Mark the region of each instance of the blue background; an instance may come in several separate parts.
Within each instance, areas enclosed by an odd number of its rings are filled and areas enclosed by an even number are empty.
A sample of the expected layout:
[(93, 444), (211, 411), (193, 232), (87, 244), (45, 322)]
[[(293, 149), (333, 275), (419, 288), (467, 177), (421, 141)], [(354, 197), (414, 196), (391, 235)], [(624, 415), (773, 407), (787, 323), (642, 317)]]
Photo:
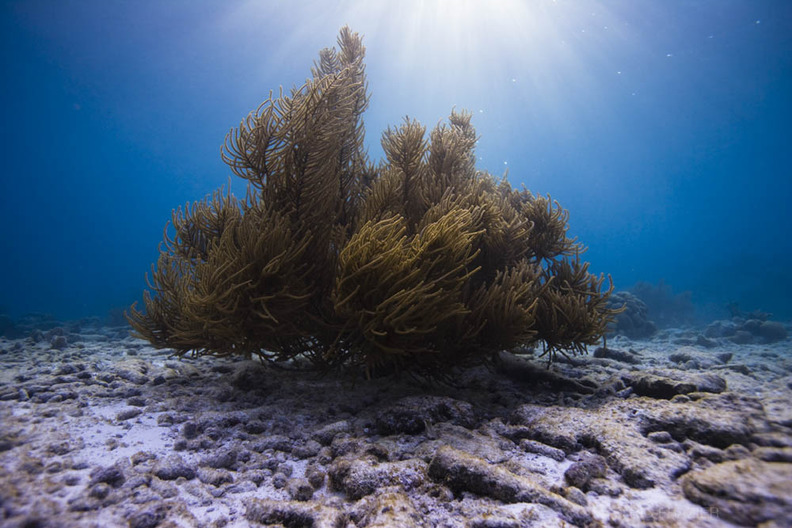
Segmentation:
[[(410, 115), (431, 128), (454, 108), (472, 110), (479, 139), (479, 166), (542, 195), (548, 193), (571, 212), (570, 232), (591, 249), (585, 254), (595, 272), (611, 273), (618, 289), (627, 289), (637, 281), (664, 281), (676, 291), (690, 290), (698, 306), (720, 309), (730, 300), (746, 310), (761, 309), (792, 317), (790, 210), (792, 163), (792, 3), (784, 0), (584, 0), (214, 1), (29, 0), (3, 3), (0, 11), (2, 132), (0, 174), (0, 309), (13, 317), (36, 310), (64, 318), (103, 315), (139, 299), (172, 208), (202, 198), (232, 176), (218, 154), (226, 133), (274, 90), (302, 84), (319, 49), (333, 45), (343, 24), (364, 35), (372, 100), (365, 117), (370, 157), (380, 159), (380, 132)], [(234, 180), (232, 190), (243, 195), (243, 183)]]

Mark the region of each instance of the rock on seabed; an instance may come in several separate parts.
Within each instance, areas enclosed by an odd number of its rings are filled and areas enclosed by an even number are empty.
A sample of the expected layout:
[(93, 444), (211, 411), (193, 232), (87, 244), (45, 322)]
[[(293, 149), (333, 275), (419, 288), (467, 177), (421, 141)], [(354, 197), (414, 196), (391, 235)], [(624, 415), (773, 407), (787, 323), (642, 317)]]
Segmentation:
[(743, 526), (792, 526), (792, 354), (789, 340), (742, 345), (711, 331), (663, 331), (650, 341), (610, 338), (605, 352), (561, 360), (549, 368), (533, 354), (505, 355), (495, 369), (475, 368), (457, 373), (450, 384), (428, 384), (405, 378), (359, 379), (279, 369), (238, 358), (172, 358), (169, 350), (156, 350), (117, 329), (82, 324), (80, 330), (0, 340), (0, 526), (14, 528), (35, 526), (226, 527), (266, 526), (459, 528), (594, 526), (692, 526), (708, 528)]
[(766, 462), (751, 458), (742, 460), (724, 462), (699, 471), (690, 472), (682, 478), (682, 488), (686, 497), (731, 522), (748, 526), (754, 526), (771, 521), (781, 526), (789, 526), (792, 521), (792, 464), (777, 462)]

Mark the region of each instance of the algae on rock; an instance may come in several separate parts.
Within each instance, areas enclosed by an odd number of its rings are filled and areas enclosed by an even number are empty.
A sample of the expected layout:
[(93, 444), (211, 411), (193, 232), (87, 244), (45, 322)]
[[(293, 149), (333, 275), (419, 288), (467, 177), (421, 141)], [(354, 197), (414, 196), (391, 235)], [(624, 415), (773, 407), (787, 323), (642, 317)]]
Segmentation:
[(470, 113), (452, 111), (447, 124), (438, 125), (426, 138), (426, 129), (412, 119), (385, 131), (381, 140), (386, 159), (374, 166), (365, 154), (362, 115), (368, 104), (362, 38), (345, 27), (338, 38), (338, 49), (323, 49), (306, 85), (268, 99), (227, 136), (222, 156), (235, 174), (249, 183), (244, 201), (222, 191), (175, 211), (144, 296), (145, 311), (132, 307), (127, 317), (138, 335), (158, 347), (171, 347), (179, 354), (243, 355), (278, 361), (304, 357), (319, 367), (360, 366), (368, 372), (397, 368), (439, 377), (455, 366), (487, 362), (500, 351), (542, 343), (551, 360), (556, 353), (578, 353), (599, 340), (614, 312), (605, 306), (612, 289), (602, 290), (604, 277), (591, 275), (579, 257), (583, 248), (566, 234), (568, 213), (550, 199), (512, 188), (507, 181), (475, 169), (474, 147), (477, 140)]

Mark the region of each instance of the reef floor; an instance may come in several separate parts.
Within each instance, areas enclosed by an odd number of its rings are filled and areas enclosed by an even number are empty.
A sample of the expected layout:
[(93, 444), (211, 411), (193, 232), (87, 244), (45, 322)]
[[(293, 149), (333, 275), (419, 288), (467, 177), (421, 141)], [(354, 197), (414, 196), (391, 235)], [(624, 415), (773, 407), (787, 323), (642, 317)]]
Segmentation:
[(709, 338), (696, 329), (662, 331), (649, 341), (633, 341), (617, 336), (589, 355), (561, 360), (550, 367), (531, 350), (519, 355), (504, 354), (496, 367), (462, 370), (447, 384), (424, 384), (408, 377), (365, 380), (277, 368), (256, 361), (208, 357), (179, 359), (128, 336), (128, 329), (83, 325), (72, 329), (59, 327), (21, 339), (0, 339), (0, 525), (7, 527), (229, 527), (270, 525), (290, 527), (461, 527), (488, 528), (576, 526), (667, 527), (792, 526), (792, 345), (788, 339), (772, 344), (737, 344), (727, 339)]

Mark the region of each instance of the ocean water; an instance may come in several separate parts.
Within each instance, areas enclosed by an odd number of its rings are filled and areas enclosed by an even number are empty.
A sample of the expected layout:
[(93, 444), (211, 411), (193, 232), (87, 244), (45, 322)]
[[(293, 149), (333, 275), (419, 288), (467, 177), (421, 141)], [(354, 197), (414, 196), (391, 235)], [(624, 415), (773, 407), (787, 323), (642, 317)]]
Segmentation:
[[(478, 135), (479, 167), (559, 201), (570, 213), (570, 232), (586, 245), (592, 271), (611, 274), (617, 289), (631, 289), (638, 283), (661, 284), (671, 295), (685, 293), (701, 314), (727, 316), (726, 304), (736, 302), (743, 311), (771, 311), (778, 320), (792, 317), (791, 238), (792, 156), (792, 2), (781, 0), (559, 0), (241, 1), (205, 2), (144, 0), (135, 2), (31, 0), (2, 2), (0, 9), (2, 130), (0, 176), (0, 311), (12, 319), (34, 311), (65, 319), (115, 314), (139, 299), (172, 208), (203, 197), (233, 177), (219, 156), (225, 134), (274, 90), (302, 84), (319, 49), (334, 45), (338, 29), (346, 24), (364, 36), (371, 103), (365, 117), (370, 158), (381, 158), (380, 133), (409, 115), (431, 128), (454, 108), (472, 110)], [(243, 196), (243, 183), (232, 180), (232, 191)]]

